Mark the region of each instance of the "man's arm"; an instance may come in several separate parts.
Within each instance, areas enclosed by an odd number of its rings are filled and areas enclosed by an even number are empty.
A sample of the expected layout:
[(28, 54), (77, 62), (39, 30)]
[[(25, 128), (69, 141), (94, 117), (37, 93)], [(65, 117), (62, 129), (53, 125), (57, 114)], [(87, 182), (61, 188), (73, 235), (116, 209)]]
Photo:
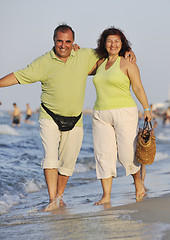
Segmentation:
[(89, 75), (95, 75), (98, 67), (104, 62), (105, 58), (101, 58), (103, 59), (99, 59), (95, 64), (88, 74)]
[(129, 58), (129, 61), (132, 63), (136, 63), (136, 57), (133, 51), (131, 50), (125, 53), (125, 57), (126, 59)]
[(10, 73), (12, 74), (9, 74), (4, 77), (0, 79), (0, 87), (5, 87), (17, 84), (19, 83), (17, 79), (14, 74), (15, 73)]

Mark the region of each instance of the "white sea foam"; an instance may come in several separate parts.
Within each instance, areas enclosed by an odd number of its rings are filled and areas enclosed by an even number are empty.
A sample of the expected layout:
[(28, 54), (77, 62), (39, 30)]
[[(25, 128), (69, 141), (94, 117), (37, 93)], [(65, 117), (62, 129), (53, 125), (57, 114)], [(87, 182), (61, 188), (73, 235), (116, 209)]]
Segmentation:
[(0, 112), (0, 117), (3, 117), (4, 115), (4, 113), (2, 112)]
[(17, 131), (15, 129), (8, 125), (4, 124), (0, 124), (0, 134), (9, 135), (19, 135)]
[(165, 134), (161, 132), (161, 134), (160, 132), (157, 136), (157, 139), (160, 140), (166, 141), (167, 140), (167, 136), (165, 136)]
[(23, 196), (24, 195), (18, 196), (20, 195), (11, 195), (11, 194), (7, 192), (1, 197), (0, 198), (0, 214), (8, 212), (9, 209), (13, 206), (18, 204), (22, 202)]
[(158, 134), (157, 134), (156, 138), (161, 141), (170, 141), (170, 130), (168, 129), (166, 129), (165, 132), (163, 131)]
[[(0, 198), (0, 214), (6, 213), (8, 212), (10, 208), (23, 202), (25, 197), (23, 193), (20, 193), (12, 195), (11, 193), (7, 192), (2, 196)], [(26, 196), (27, 194), (28, 193), (32, 193), (37, 192), (41, 191), (39, 190), (44, 187), (44, 185), (40, 183), (36, 183), (33, 179), (29, 180), (25, 180), (27, 181), (24, 183), (22, 183)]]
[(75, 169), (74, 172), (76, 173), (87, 172), (89, 170), (88, 167), (80, 163), (78, 163), (75, 165)]
[(168, 159), (166, 158), (170, 157), (167, 153), (157, 152), (156, 151), (155, 160), (156, 161), (158, 161)]
[(38, 185), (32, 178), (31, 180), (27, 180), (24, 184), (25, 189), (27, 193), (31, 193), (40, 191), (40, 186), (38, 186)]

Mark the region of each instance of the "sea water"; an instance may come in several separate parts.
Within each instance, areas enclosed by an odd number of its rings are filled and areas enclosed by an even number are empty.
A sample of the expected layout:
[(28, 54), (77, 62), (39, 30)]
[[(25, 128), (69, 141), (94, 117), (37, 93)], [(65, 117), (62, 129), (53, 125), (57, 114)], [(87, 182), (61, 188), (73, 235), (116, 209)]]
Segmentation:
[[(4, 239), (8, 239), (8, 236), (13, 236), (10, 227), (15, 225), (15, 235), (19, 230), (23, 234), (31, 227), (32, 222), (36, 222), (41, 229), (41, 222), (48, 222), (52, 217), (41, 212), (41, 208), (47, 205), (48, 201), (48, 193), (44, 179), (43, 171), (41, 168), (41, 160), (43, 157), (43, 150), (41, 140), (39, 135), (38, 114), (33, 114), (32, 119), (32, 124), (28, 124), (24, 123), (25, 116), (23, 113), (20, 127), (12, 127), (10, 114), (6, 111), (1, 111), (0, 118), (0, 209), (0, 226), (4, 233)], [(90, 115), (85, 115), (83, 119), (84, 125), (84, 135), (82, 147), (76, 164), (74, 174), (69, 180), (65, 190), (64, 200), (67, 206), (64, 210), (59, 210), (58, 220), (63, 218), (65, 210), (69, 216), (82, 214), (81, 217), (87, 214), (98, 214), (103, 208), (103, 206), (94, 206), (94, 202), (101, 198), (102, 192), (100, 181), (96, 179), (95, 165), (93, 145), (92, 128), (92, 119)], [(155, 130), (157, 149), (155, 160), (153, 164), (145, 167), (147, 171), (145, 185), (147, 189), (148, 197), (156, 197), (170, 192), (170, 179), (168, 175), (170, 171), (170, 126), (163, 126), (162, 121), (158, 119), (158, 126)], [(116, 206), (135, 202), (135, 191), (133, 182), (131, 176), (126, 177), (125, 172), (122, 166), (118, 163), (118, 177), (113, 182), (111, 201), (111, 206)], [(34, 239), (44, 239), (39, 232), (39, 237)], [(18, 227), (22, 224), (22, 230)], [(18, 237), (17, 239), (23, 239)]]

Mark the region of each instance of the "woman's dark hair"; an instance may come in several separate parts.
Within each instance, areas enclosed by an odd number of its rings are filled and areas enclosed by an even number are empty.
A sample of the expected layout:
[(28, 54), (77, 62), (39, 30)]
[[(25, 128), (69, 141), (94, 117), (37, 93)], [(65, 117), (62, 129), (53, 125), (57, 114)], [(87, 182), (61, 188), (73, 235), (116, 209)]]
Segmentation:
[(98, 46), (96, 50), (96, 52), (99, 56), (101, 58), (106, 58), (108, 57), (108, 53), (105, 47), (107, 37), (110, 35), (116, 35), (120, 36), (122, 44), (122, 47), (119, 53), (119, 56), (124, 56), (127, 51), (131, 50), (130, 45), (130, 43), (126, 38), (122, 31), (113, 27), (112, 27), (105, 29), (100, 36), (100, 37), (97, 42)]
[(57, 33), (57, 32), (61, 31), (59, 32), (64, 32), (64, 33), (68, 31), (68, 30), (72, 30), (71, 31), (73, 35), (73, 41), (75, 38), (75, 33), (72, 28), (68, 25), (66, 24), (61, 24), (63, 25), (59, 25), (54, 31), (53, 39), (56, 37)]

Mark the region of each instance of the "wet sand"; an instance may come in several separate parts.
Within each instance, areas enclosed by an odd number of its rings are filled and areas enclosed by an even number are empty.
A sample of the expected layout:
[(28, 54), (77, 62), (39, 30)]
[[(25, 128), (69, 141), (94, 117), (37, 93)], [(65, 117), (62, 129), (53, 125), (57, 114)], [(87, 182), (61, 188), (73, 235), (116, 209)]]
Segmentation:
[(46, 229), (46, 233), (48, 233), (48, 238), (55, 239), (55, 235), (59, 239), (85, 239), (101, 240), (110, 239), (116, 239), (123, 240), (127, 239), (132, 240), (170, 240), (170, 194), (161, 197), (146, 199), (140, 202), (131, 203), (126, 205), (116, 206), (118, 207), (112, 207), (108, 204), (102, 207), (105, 209), (95, 213), (90, 213), (68, 214), (68, 208), (65, 213), (63, 212), (53, 212), (52, 216), (51, 222)]
[(134, 211), (128, 213), (133, 220), (141, 221), (144, 223), (149, 224), (147, 223), (154, 224), (152, 223), (159, 224), (164, 224), (165, 230), (165, 235), (161, 239), (165, 240), (169, 240), (170, 238), (170, 225), (168, 226), (170, 223), (170, 194), (166, 195), (164, 195), (161, 197), (146, 199), (143, 200), (143, 201), (121, 206), (115, 207), (112, 208), (113, 211), (117, 210), (128, 211)]
[[(108, 239), (115, 240), (115, 239), (124, 240), (166, 240), (170, 240), (170, 194), (161, 197), (151, 198), (138, 202), (130, 203), (126, 205), (111, 207), (109, 204), (100, 206), (100, 210), (96, 212), (73, 213), (73, 207), (64, 207), (52, 212), (41, 212), (33, 211), (25, 213), (17, 208), (14, 215), (10, 215), (8, 216), (4, 214), (1, 220), (0, 233), (1, 239), (5, 240), (12, 239), (25, 239), (30, 240), (34, 239), (49, 240), (85, 240), (89, 239), (96, 240), (104, 240)], [(87, 203), (87, 210), (89, 205), (95, 208), (91, 203)]]

